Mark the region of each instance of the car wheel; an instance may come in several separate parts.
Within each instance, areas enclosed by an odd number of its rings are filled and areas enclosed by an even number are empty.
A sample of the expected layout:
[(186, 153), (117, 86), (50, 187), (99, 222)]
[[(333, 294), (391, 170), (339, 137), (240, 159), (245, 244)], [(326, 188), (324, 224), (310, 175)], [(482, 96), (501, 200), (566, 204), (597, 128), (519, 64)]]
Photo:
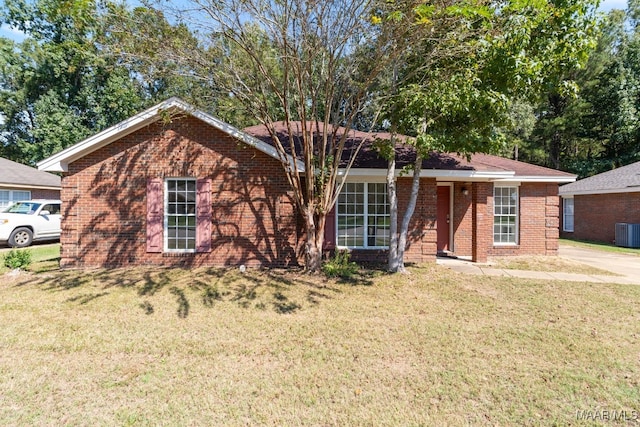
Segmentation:
[(29, 246), (32, 243), (33, 235), (32, 231), (28, 228), (22, 227), (14, 230), (11, 234), (8, 242), (10, 246), (20, 248)]

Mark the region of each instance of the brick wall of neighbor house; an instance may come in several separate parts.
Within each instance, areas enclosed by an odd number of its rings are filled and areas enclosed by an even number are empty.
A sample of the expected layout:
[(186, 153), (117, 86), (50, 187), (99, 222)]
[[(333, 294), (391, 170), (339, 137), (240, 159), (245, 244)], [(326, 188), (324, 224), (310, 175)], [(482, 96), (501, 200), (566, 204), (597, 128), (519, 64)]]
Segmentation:
[(40, 189), (17, 187), (3, 187), (2, 190), (25, 191), (29, 191), (31, 195), (31, 199), (53, 199), (55, 200), (60, 199), (60, 190), (46, 189)]
[[(514, 246), (493, 246), (493, 185), (489, 183), (456, 183), (454, 187), (454, 255), (459, 256), (473, 256), (472, 239), (474, 232), (481, 241), (477, 250), (481, 252), (477, 254), (478, 261), (491, 256), (526, 255), (556, 255), (558, 247), (560, 209), (557, 184), (545, 183), (522, 183), (519, 188), (520, 201), (519, 210), (519, 244)], [(474, 213), (471, 202), (478, 203), (478, 212)], [(462, 191), (463, 187), (469, 190), (468, 195), (464, 195)], [(474, 220), (483, 222), (478, 222), (478, 227), (474, 229)]]
[(631, 193), (621, 193), (590, 195), (580, 195), (574, 196), (574, 233), (561, 232), (563, 237), (585, 240), (590, 240), (608, 243), (615, 243), (615, 223), (640, 223), (640, 191)]
[(32, 199), (60, 199), (60, 190), (33, 189), (31, 189), (31, 195)]
[[(62, 184), (63, 217), (61, 267), (101, 266), (120, 266), (140, 264), (175, 266), (223, 265), (280, 266), (295, 264), (299, 259), (298, 227), (296, 210), (282, 167), (277, 160), (240, 142), (194, 118), (175, 119), (171, 124), (156, 123), (123, 138), (71, 164)], [(211, 179), (212, 229), (211, 252), (179, 254), (147, 252), (146, 241), (147, 179), (166, 177), (206, 178)]]

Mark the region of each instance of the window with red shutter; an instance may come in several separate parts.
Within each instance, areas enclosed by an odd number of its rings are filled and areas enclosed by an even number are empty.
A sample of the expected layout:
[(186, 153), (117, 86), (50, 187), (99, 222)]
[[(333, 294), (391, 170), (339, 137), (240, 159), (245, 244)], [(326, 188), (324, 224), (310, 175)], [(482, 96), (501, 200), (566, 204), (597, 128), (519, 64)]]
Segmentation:
[(197, 179), (197, 198), (196, 219), (197, 223), (196, 242), (196, 252), (211, 252), (211, 220), (212, 216), (211, 205), (211, 179)]
[(148, 179), (147, 186), (147, 208), (146, 223), (147, 245), (147, 252), (162, 252), (163, 244), (163, 205), (162, 190), (163, 182), (160, 178)]

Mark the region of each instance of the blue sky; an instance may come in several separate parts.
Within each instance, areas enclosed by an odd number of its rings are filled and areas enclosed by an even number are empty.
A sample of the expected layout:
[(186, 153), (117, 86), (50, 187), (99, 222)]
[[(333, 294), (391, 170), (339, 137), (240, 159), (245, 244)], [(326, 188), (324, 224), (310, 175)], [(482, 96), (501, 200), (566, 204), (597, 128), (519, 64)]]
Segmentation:
[[(602, 0), (601, 5), (599, 9), (606, 12), (612, 9), (625, 9), (627, 4), (626, 0)], [(18, 41), (24, 40), (23, 34), (17, 30), (15, 30), (3, 24), (0, 28), (0, 37), (5, 37)]]

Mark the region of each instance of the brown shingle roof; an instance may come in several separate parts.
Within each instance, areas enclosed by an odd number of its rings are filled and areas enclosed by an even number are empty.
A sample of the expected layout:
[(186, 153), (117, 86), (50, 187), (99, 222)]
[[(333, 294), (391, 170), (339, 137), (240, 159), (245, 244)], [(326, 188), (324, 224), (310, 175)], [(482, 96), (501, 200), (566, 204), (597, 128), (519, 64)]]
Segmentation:
[[(454, 171), (503, 172), (514, 172), (516, 177), (555, 177), (565, 179), (575, 178), (575, 175), (560, 171), (487, 154), (473, 154), (468, 162), (466, 157), (451, 153), (433, 153), (423, 161), (423, 169)], [(358, 168), (387, 169), (387, 161), (379, 156), (372, 144), (376, 139), (390, 139), (392, 134), (384, 132), (375, 132), (371, 133), (353, 130), (348, 135), (345, 153), (343, 159), (347, 159), (351, 152), (350, 150), (363, 140), (367, 140), (358, 155), (353, 167)], [(396, 160), (398, 169), (415, 161), (415, 151), (409, 146), (405, 145), (400, 142), (397, 147), (397, 155)], [(257, 125), (243, 129), (245, 132), (260, 140), (273, 145), (273, 141), (265, 125)], [(276, 122), (274, 128), (276, 133), (286, 150), (289, 150), (288, 131), (284, 122)], [(302, 128), (300, 122), (292, 122), (292, 129), (297, 152), (300, 153), (300, 139), (299, 135)], [(338, 128), (336, 135), (340, 136), (344, 134), (344, 128)], [(408, 137), (402, 136), (398, 140), (403, 141)]]
[(61, 188), (61, 177), (47, 172), (40, 171), (34, 168), (18, 163), (0, 157), (0, 183), (4, 186), (14, 186), (18, 187), (23, 186), (34, 187)]

